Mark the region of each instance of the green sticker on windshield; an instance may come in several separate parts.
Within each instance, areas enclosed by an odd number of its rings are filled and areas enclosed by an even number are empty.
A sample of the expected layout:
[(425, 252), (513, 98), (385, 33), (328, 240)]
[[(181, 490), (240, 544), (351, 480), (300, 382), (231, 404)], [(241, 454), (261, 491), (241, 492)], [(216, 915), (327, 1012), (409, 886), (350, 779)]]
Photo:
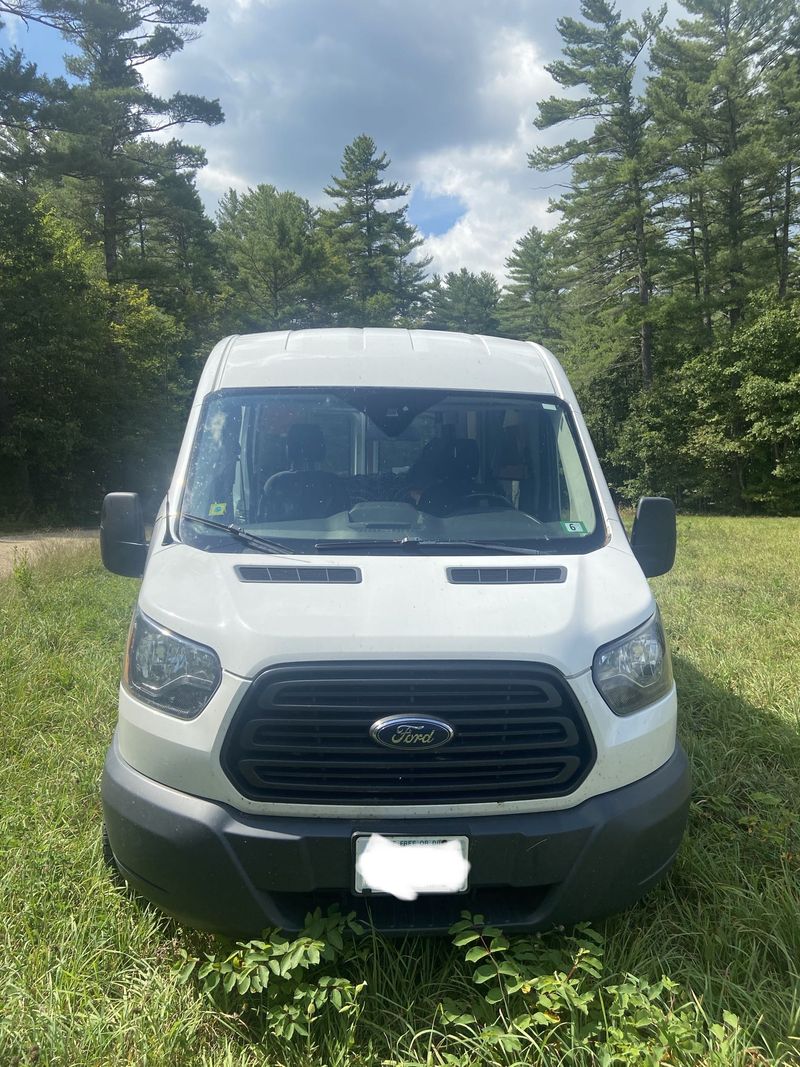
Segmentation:
[(565, 533), (570, 534), (586, 534), (586, 528), (583, 522), (577, 521), (562, 521), (561, 526)]
[(227, 507), (227, 502), (215, 502), (210, 505), (208, 513), (209, 517), (220, 516), (226, 515)]

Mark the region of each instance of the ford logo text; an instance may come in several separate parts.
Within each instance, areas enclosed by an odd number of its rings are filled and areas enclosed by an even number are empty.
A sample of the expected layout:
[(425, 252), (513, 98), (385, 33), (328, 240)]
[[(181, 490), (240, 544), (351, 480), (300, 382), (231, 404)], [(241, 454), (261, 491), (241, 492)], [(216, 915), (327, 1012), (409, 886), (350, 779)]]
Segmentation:
[(448, 723), (428, 717), (393, 716), (376, 721), (370, 728), (370, 735), (375, 742), (385, 747), (396, 750), (407, 751), (424, 749), (429, 750), (441, 747), (451, 741), (454, 735), (454, 730)]

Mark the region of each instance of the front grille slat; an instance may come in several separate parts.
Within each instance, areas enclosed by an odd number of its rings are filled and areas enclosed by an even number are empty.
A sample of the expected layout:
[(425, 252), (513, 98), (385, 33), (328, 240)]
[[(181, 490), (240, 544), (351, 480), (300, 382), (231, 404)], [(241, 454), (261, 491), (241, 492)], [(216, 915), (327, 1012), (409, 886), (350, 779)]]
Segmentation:
[[(376, 759), (336, 760), (336, 775), (341, 778), (352, 777), (356, 778), (373, 770), (398, 774), (402, 777), (413, 776), (439, 777), (444, 778), (456, 776), (465, 768), (476, 768), (470, 772), (472, 777), (476, 778), (484, 775), (497, 777), (518, 772), (519, 766), (535, 768), (538, 763), (553, 765), (552, 757), (548, 760), (540, 760), (536, 757), (529, 757), (504, 758), (502, 768), (493, 767), (487, 770), (485, 759), (477, 758), (467, 760), (460, 759), (457, 768), (452, 769), (442, 761), (424, 767), (412, 764), (409, 757), (396, 757), (391, 761)], [(243, 761), (267, 770), (271, 769), (287, 776), (291, 774), (293, 765), (299, 768), (302, 774), (304, 767), (304, 760), (269, 759), (261, 757), (255, 760)]]
[[(346, 756), (353, 753), (353, 745), (331, 743), (327, 740), (311, 736), (303, 742), (296, 741), (289, 743), (282, 737), (274, 742), (264, 742), (247, 746), (255, 753), (282, 753), (289, 757), (294, 753), (299, 761), (322, 757), (329, 752)], [(540, 748), (565, 747), (564, 735), (557, 737), (545, 737), (534, 740), (514, 741), (489, 745), (481, 744), (479, 748), (484, 757), (486, 753), (528, 751), (532, 758)], [(407, 765), (409, 761), (409, 756), (402, 756), (403, 761)], [(321, 745), (325, 745), (325, 752), (320, 751)]]
[[(237, 788), (248, 798), (278, 803), (399, 804), (480, 802), (558, 796), (573, 791), (591, 769), (595, 756), (593, 741), (582, 712), (566, 680), (552, 668), (527, 662), (432, 662), (304, 664), (270, 668), (254, 681), (231, 723), (222, 751), (223, 769)], [(392, 715), (440, 717), (454, 729), (453, 740), (431, 751), (382, 748), (368, 734), (374, 721)]]
[[(563, 781), (572, 767), (554, 767), (550, 765), (523, 777), (518, 774), (514, 784), (526, 784), (532, 779), (538, 778), (549, 781)], [(253, 767), (247, 767), (247, 773), (250, 780), (281, 788), (292, 789), (297, 788), (293, 782), (285, 782), (281, 779), (259, 774)], [(448, 792), (452, 785), (440, 778), (422, 783), (426, 790), (434, 794)], [(397, 788), (394, 783), (370, 782), (365, 786), (376, 794), (390, 794)], [(504, 785), (491, 780), (485, 781), (476, 778), (471, 784), (472, 790), (493, 790), (502, 789)], [(303, 782), (302, 791), (329, 792), (332, 787), (323, 781)], [(347, 778), (360, 779), (358, 775), (344, 776), (346, 785)], [(337, 777), (335, 788), (341, 787), (342, 781)]]

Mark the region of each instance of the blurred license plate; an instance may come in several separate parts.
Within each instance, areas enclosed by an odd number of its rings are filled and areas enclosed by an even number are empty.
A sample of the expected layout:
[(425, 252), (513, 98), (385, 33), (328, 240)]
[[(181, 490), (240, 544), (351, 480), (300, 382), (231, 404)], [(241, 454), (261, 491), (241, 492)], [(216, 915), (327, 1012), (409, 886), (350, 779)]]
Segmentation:
[(462, 893), (468, 889), (469, 867), (468, 856), (469, 842), (467, 837), (426, 837), (362, 834), (355, 836), (355, 873), (354, 886), (356, 894), (389, 893), (403, 899), (412, 899), (417, 893)]

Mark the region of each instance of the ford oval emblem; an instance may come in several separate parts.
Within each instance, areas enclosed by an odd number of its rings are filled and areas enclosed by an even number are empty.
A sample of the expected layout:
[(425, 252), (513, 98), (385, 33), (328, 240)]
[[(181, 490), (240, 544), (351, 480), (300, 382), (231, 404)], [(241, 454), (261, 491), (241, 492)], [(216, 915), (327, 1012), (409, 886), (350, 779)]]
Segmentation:
[(455, 734), (452, 726), (441, 720), (424, 716), (397, 715), (381, 719), (372, 724), (369, 734), (375, 742), (387, 748), (399, 751), (415, 751), (436, 749), (450, 742)]

